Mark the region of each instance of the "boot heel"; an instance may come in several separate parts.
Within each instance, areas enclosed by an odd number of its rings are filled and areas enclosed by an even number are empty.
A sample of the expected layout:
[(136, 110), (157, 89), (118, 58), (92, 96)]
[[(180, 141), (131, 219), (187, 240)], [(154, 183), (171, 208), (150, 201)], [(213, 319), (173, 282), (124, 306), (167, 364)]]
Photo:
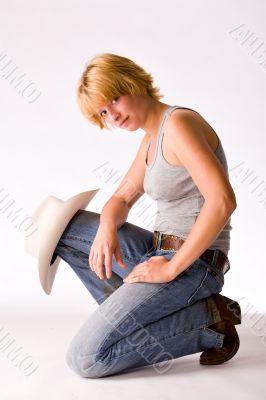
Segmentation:
[(226, 302), (226, 306), (227, 308), (230, 312), (230, 318), (231, 322), (235, 325), (241, 324), (241, 309), (239, 304), (235, 301), (230, 299), (225, 296), (223, 296)]

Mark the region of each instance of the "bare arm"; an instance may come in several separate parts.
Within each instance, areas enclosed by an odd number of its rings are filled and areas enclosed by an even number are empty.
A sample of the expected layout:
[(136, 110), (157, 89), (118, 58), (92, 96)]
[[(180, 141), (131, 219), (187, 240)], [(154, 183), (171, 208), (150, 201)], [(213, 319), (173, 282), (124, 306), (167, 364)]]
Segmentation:
[(90, 250), (89, 261), (90, 268), (102, 279), (104, 279), (103, 269), (103, 265), (105, 262), (106, 270), (106, 275), (108, 279), (111, 277), (112, 269), (112, 254), (114, 254), (117, 262), (124, 269), (125, 265), (122, 259), (117, 231), (126, 221), (130, 210), (133, 205), (144, 192), (143, 187), (143, 182), (145, 170), (144, 157), (146, 149), (147, 137), (144, 136), (137, 154), (127, 173), (118, 187), (112, 196), (105, 204), (101, 212), (99, 227), (95, 238)]
[(184, 115), (181, 119), (173, 119), (171, 135), (174, 150), (186, 168), (205, 199), (203, 206), (185, 242), (172, 259), (170, 264), (173, 268), (175, 276), (183, 271), (203, 253), (215, 239), (218, 235), (237, 206), (234, 192), (226, 175), (219, 161), (213, 153), (206, 140), (201, 129), (190, 116)]
[(100, 225), (104, 225), (109, 227), (112, 229), (118, 230), (126, 221), (128, 216), (129, 210), (130, 210), (128, 206), (124, 201), (113, 195), (106, 203), (103, 208), (100, 217)]
[(144, 193), (143, 184), (145, 169), (145, 158), (148, 140), (148, 136), (144, 135), (137, 153), (128, 171), (117, 188), (114, 193), (104, 206), (101, 213), (100, 222), (101, 225), (109, 226), (115, 229), (119, 229), (126, 221), (130, 210), (135, 203)]

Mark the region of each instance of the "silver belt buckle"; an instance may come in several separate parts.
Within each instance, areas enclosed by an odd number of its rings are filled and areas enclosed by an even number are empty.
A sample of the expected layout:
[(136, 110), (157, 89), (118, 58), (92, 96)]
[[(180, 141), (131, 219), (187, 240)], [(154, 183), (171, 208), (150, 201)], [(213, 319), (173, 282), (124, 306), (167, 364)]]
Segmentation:
[(161, 242), (160, 237), (160, 233), (159, 231), (155, 231), (156, 233), (156, 240), (154, 246), (156, 251), (158, 248), (159, 250), (158, 245), (159, 243), (159, 246)]

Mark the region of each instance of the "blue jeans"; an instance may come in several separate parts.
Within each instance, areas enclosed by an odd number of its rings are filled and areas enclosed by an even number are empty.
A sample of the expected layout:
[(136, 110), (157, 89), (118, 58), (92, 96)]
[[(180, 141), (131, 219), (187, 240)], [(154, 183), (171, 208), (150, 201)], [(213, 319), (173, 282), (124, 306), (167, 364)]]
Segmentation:
[(118, 229), (118, 234), (122, 258), (128, 268), (123, 269), (117, 264), (114, 254), (112, 260), (112, 278), (101, 280), (88, 266), (89, 253), (99, 225), (100, 214), (85, 210), (79, 210), (69, 222), (58, 243), (54, 255), (60, 256), (73, 270), (99, 305), (80, 328), (70, 343), (66, 356), (66, 361), (69, 367), (82, 377), (95, 378), (116, 374), (121, 372), (151, 365), (159, 374), (168, 371), (176, 358), (206, 350), (215, 347), (222, 347), (224, 335), (207, 327), (221, 320), (220, 314), (211, 295), (221, 291), (224, 283), (224, 275), (215, 266), (215, 262), (208, 263), (202, 259), (198, 259), (172, 281), (165, 283), (124, 283), (123, 280), (135, 266), (152, 256), (163, 255), (169, 261), (177, 251), (160, 249), (160, 239), (155, 250), (152, 245), (153, 232), (126, 222)]

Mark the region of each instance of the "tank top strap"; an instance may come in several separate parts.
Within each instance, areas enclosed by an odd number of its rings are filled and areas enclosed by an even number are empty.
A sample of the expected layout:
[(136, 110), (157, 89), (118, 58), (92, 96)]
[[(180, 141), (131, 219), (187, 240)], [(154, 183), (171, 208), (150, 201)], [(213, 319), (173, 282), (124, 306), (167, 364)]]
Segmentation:
[(164, 130), (162, 129), (165, 122), (169, 115), (174, 109), (178, 108), (182, 108), (181, 106), (173, 105), (175, 106), (171, 106), (167, 109), (166, 110), (162, 119), (159, 129), (159, 135), (157, 136), (161, 136), (161, 132)]
[(182, 108), (189, 109), (193, 111), (196, 111), (189, 108), (177, 105), (172, 105), (174, 106), (169, 106), (166, 110), (162, 118), (158, 131), (157, 140), (157, 144), (156, 146), (154, 159), (152, 163), (148, 167), (147, 162), (147, 157), (150, 146), (150, 141), (148, 144), (146, 150), (145, 164), (147, 169), (151, 169), (154, 165), (158, 157), (161, 159), (163, 157), (161, 147), (162, 140), (163, 134), (163, 127), (166, 120), (172, 111), (177, 108)]
[(163, 135), (163, 127), (166, 120), (173, 110), (177, 108), (184, 108), (184, 107), (176, 105), (172, 106), (171, 106), (166, 110), (160, 125), (158, 136), (157, 146), (156, 153), (158, 153), (158, 148), (160, 156), (162, 155), (161, 146), (162, 139)]

